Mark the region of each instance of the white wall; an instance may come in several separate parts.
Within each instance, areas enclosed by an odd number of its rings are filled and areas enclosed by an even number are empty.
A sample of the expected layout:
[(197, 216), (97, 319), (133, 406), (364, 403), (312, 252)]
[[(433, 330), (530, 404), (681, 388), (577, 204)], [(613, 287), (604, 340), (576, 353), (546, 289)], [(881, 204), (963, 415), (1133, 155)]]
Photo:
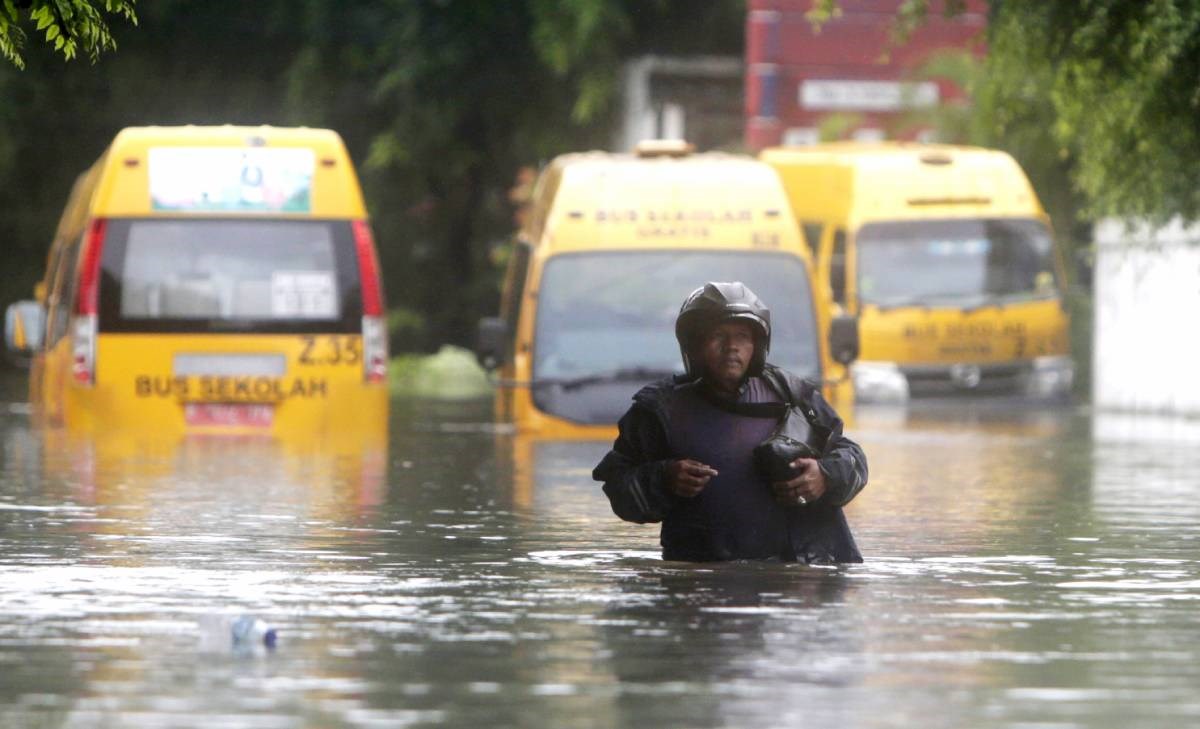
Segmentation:
[(1093, 403), (1099, 409), (1132, 412), (1153, 412), (1200, 416), (1200, 226), (1184, 227), (1177, 221), (1157, 230), (1138, 223), (1127, 227), (1124, 221), (1106, 220), (1096, 226), (1093, 376)]

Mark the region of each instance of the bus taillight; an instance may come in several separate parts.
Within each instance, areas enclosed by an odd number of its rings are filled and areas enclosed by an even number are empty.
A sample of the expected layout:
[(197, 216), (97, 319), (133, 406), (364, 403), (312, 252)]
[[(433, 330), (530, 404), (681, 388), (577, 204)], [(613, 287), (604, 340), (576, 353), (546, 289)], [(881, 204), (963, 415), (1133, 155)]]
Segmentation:
[(387, 374), (387, 335), (384, 305), (379, 277), (378, 262), (372, 233), (366, 220), (354, 220), (353, 229), (359, 269), (363, 316), (362, 325), (364, 378), (368, 382), (385, 382)]
[(107, 225), (107, 219), (97, 218), (92, 220), (83, 242), (77, 287), (75, 311), (71, 321), (72, 339), (72, 376), (77, 383), (89, 386), (95, 384), (95, 347), (98, 328), (97, 323), (101, 258)]

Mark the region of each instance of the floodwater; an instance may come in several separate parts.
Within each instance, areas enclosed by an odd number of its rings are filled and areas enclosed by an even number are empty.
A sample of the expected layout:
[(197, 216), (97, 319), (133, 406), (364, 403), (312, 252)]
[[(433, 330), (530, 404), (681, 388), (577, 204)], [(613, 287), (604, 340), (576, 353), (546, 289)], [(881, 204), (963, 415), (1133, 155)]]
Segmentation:
[[(252, 440), (198, 439), (168, 446), (151, 442), (83, 443), (30, 426), (19, 378), (8, 376), (0, 392), (0, 726), (9, 727), (484, 727), (1175, 727), (1200, 723), (1200, 498), (1200, 423), (1093, 416), (1080, 409), (970, 403), (859, 413), (850, 432), (869, 453), (872, 482), (847, 512), (867, 563), (837, 569), (784, 564), (683, 565), (658, 559), (655, 528), (619, 523), (588, 474), (606, 443), (528, 443), (490, 426), (488, 404), (395, 403), (387, 449), (334, 452)], [(255, 614), (279, 630), (276, 649), (234, 647), (221, 623), (242, 614)]]

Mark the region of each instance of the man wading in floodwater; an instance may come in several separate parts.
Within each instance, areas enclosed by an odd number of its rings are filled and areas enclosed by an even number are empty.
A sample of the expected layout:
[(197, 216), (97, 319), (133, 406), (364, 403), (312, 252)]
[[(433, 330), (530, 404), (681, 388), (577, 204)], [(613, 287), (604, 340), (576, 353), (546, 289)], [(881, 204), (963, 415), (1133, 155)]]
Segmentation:
[[(661, 539), (664, 559), (697, 561), (767, 559), (821, 563), (862, 561), (841, 509), (867, 484), (867, 462), (860, 447), (842, 434), (843, 422), (814, 385), (765, 362), (771, 336), (769, 308), (741, 282), (709, 283), (687, 297), (675, 323), (686, 373), (642, 388), (619, 424), (619, 436), (592, 475), (601, 482), (615, 513), (624, 520), (639, 523), (662, 522)], [(753, 451), (774, 429), (778, 419), (744, 414), (752, 403), (783, 403), (785, 385), (821, 443), (819, 459), (800, 458), (791, 462), (793, 479), (771, 483), (756, 468)]]

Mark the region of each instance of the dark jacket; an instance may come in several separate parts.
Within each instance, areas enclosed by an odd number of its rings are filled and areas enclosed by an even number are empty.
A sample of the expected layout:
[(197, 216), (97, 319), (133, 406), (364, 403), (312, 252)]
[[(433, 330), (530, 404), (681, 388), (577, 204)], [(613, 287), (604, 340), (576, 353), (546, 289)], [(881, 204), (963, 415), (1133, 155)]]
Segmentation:
[[(634, 403), (619, 422), (619, 434), (611, 450), (593, 470), (593, 479), (604, 482), (603, 489), (618, 517), (636, 523), (663, 522), (662, 541), (664, 558), (702, 560), (740, 558), (711, 543), (711, 535), (676, 522), (684, 499), (669, 492), (665, 485), (666, 468), (669, 461), (686, 456), (670, 452), (671, 400), (693, 382), (683, 375), (646, 386), (634, 396)], [(826, 479), (827, 491), (818, 501), (803, 507), (778, 507), (787, 510), (788, 538), (793, 552), (778, 557), (818, 563), (862, 561), (841, 509), (866, 485), (868, 473), (865, 455), (858, 445), (843, 435), (843, 422), (813, 384), (768, 363), (762, 375), (776, 392), (781, 392), (780, 380), (784, 378), (813, 427), (828, 434), (819, 465)]]

